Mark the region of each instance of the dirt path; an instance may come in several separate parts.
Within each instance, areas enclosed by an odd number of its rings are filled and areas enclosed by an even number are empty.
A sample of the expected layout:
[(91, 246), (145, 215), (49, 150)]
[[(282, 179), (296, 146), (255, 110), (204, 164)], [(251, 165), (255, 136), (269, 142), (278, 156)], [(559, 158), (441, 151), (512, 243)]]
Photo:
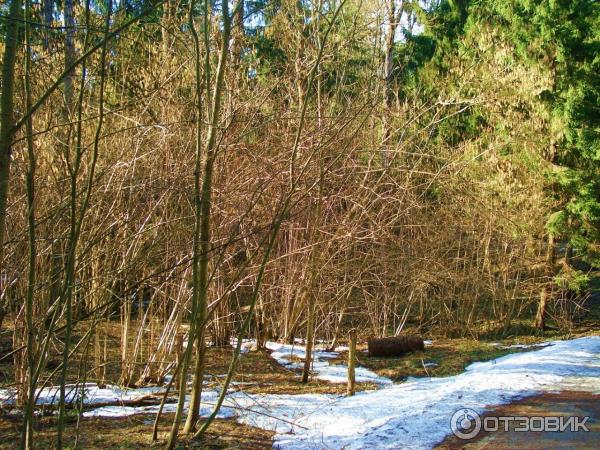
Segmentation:
[(600, 395), (582, 392), (565, 391), (560, 393), (552, 394), (545, 394), (524, 399), (511, 404), (499, 407), (489, 412), (485, 416), (544, 416), (564, 416), (591, 417), (586, 423), (589, 432), (580, 431), (576, 432), (567, 431), (561, 432), (515, 432), (513, 426), (510, 431), (482, 432), (474, 438), (469, 440), (462, 440), (454, 436), (449, 437), (436, 449), (498, 449), (502, 450), (523, 449), (592, 449), (599, 448), (600, 438)]

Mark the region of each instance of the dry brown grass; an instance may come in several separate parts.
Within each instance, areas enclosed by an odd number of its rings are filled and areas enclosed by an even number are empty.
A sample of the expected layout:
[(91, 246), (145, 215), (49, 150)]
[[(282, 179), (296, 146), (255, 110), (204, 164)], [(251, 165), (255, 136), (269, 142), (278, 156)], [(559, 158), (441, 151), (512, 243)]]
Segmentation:
[[(87, 449), (136, 449), (161, 448), (169, 430), (173, 415), (164, 415), (159, 428), (159, 439), (153, 443), (151, 436), (152, 425), (154, 416), (138, 415), (120, 419), (100, 418), (82, 419), (80, 423), (78, 448)], [(204, 448), (209, 449), (224, 448), (257, 449), (271, 448), (273, 433), (263, 430), (239, 424), (234, 420), (217, 420), (211, 427), (210, 431), (202, 442), (193, 442), (183, 438), (180, 443), (180, 448)], [(4, 418), (0, 418), (0, 449), (17, 449), (20, 436), (20, 420), (11, 420)], [(35, 447), (39, 449), (53, 448), (56, 432), (54, 417), (46, 417), (39, 421), (36, 433)], [(72, 448), (75, 441), (76, 429), (75, 419), (71, 419), (65, 428), (66, 440), (71, 446), (65, 448)]]

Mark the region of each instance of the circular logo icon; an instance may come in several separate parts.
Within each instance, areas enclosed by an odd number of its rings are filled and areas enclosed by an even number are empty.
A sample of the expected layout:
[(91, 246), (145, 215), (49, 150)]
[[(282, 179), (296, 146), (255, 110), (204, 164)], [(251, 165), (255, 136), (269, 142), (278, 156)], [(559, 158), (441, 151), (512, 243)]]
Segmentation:
[(456, 411), (451, 418), (451, 427), (453, 434), (459, 438), (464, 440), (473, 438), (480, 432), (482, 423), (479, 414), (471, 408), (464, 408)]

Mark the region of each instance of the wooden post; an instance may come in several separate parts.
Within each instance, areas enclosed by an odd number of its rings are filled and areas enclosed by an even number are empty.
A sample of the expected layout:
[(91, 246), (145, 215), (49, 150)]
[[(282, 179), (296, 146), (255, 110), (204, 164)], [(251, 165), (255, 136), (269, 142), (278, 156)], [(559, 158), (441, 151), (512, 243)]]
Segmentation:
[[(183, 348), (184, 334), (177, 332), (176, 337), (175, 344), (176, 368), (179, 368), (183, 361), (181, 361), (184, 349)], [(181, 374), (182, 370), (178, 370), (174, 375), (177, 379), (175, 381), (175, 386), (179, 386)], [(190, 345), (189, 341), (187, 345)]]
[(357, 341), (356, 330), (351, 330), (350, 335), (349, 341), (348, 364), (348, 375), (347, 396), (353, 396), (355, 392), (355, 374), (356, 352), (356, 345)]

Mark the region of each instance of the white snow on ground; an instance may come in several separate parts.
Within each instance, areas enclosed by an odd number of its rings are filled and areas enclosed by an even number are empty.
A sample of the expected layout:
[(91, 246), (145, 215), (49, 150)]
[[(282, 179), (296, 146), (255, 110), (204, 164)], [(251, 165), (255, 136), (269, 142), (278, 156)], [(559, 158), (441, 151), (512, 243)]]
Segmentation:
[[(315, 378), (335, 383), (347, 383), (347, 365), (341, 364), (330, 364), (329, 360), (337, 357), (339, 352), (328, 352), (316, 345), (313, 352), (313, 358), (312, 371)], [(265, 346), (272, 352), (270, 356), (283, 366), (289, 369), (302, 369), (304, 360), (306, 356), (305, 347), (300, 345), (293, 345), (268, 342)], [(355, 372), (356, 382), (371, 382), (380, 385), (391, 385), (392, 381), (385, 377), (380, 376), (364, 367), (357, 366)]]
[(535, 348), (539, 348), (547, 346), (553, 344), (549, 342), (544, 342), (546, 343), (528, 344), (515, 344), (507, 346), (501, 346), (501, 348), (509, 349), (516, 348), (522, 349)]
[[(338, 357), (340, 352), (348, 351), (348, 346), (337, 346), (332, 353), (324, 350), (325, 341), (317, 341), (317, 345), (313, 347), (313, 358), (312, 371), (315, 378), (335, 383), (347, 383), (347, 366), (339, 364), (330, 364), (329, 360)], [(271, 351), (271, 357), (276, 360), (279, 364), (291, 370), (301, 370), (306, 354), (304, 341), (296, 337), (295, 344), (284, 344), (273, 342), (266, 342), (266, 348)], [(364, 367), (357, 366), (355, 372), (356, 382), (371, 382), (380, 385), (392, 384), (391, 380), (385, 377), (380, 376)], [(243, 339), (240, 353), (244, 354), (250, 351), (255, 345), (255, 340)], [(231, 345), (235, 347), (237, 343), (237, 338), (231, 338)]]
[(494, 347), (497, 347), (503, 349), (521, 349), (540, 348), (554, 344), (552, 342), (548, 342), (528, 344), (522, 344), (504, 345), (500, 343), (496, 342), (491, 343), (487, 344)]
[(450, 418), (456, 410), (465, 407), (481, 412), (488, 406), (504, 404), (522, 397), (550, 391), (577, 390), (600, 393), (600, 337), (589, 337), (568, 341), (560, 341), (536, 351), (509, 355), (494, 361), (473, 364), (462, 374), (453, 377), (412, 379), (408, 382), (374, 391), (357, 393), (353, 398), (328, 395), (276, 395), (264, 396), (259, 400), (273, 417), (284, 417), (288, 422), (279, 422), (266, 416), (242, 412), (238, 420), (248, 424), (277, 431), (275, 438), (275, 447), (297, 449), (338, 448), (431, 448), (450, 433)]
[[(164, 392), (164, 387), (151, 387), (132, 389), (124, 389), (110, 385), (100, 389), (96, 383), (86, 383), (85, 387), (81, 384), (66, 385), (66, 402), (70, 403), (80, 400), (83, 389), (84, 395), (84, 405), (89, 406), (96, 404), (119, 403), (137, 400), (146, 396)], [(344, 348), (336, 348), (335, 352), (324, 351), (318, 344), (313, 351), (313, 372), (315, 377), (321, 379), (336, 383), (347, 383), (347, 365), (330, 365), (328, 359), (336, 358)], [(280, 364), (290, 369), (302, 369), (303, 363), (297, 361), (305, 359), (305, 347), (301, 345), (290, 345), (267, 342), (266, 347), (273, 352), (271, 356)], [(356, 367), (356, 382), (372, 382), (379, 385), (392, 384), (391, 380), (380, 376), (363, 367)], [(59, 388), (55, 386), (38, 390), (39, 395), (37, 405), (48, 405), (58, 402), (59, 395)], [(10, 405), (14, 404), (15, 389), (0, 389), (0, 405)], [(136, 407), (114, 406), (107, 406), (104, 411), (112, 411), (119, 416), (118, 408), (124, 408), (124, 411), (136, 411)], [(248, 353), (256, 341), (245, 339), (242, 344), (242, 353)], [(206, 397), (208, 402), (213, 401), (209, 399), (216, 395), (214, 391), (207, 391)], [(212, 375), (205, 374), (206, 379), (214, 378)], [(232, 339), (231, 344), (236, 346), (236, 340)], [(222, 378), (226, 375), (217, 375), (216, 378)], [(233, 386), (241, 383), (232, 382)], [(170, 409), (167, 403), (165, 410)], [(168, 375), (165, 381), (170, 380)]]
[[(133, 389), (122, 389), (116, 386), (108, 385), (102, 389), (94, 383), (87, 383), (84, 385), (67, 385), (65, 391), (66, 403), (79, 402), (83, 391), (84, 396), (83, 403), (88, 406), (96, 404), (115, 403), (130, 401), (134, 401), (149, 395), (165, 390), (161, 387), (149, 387)], [(49, 405), (58, 402), (60, 395), (58, 386), (41, 389), (37, 391), (38, 397), (36, 404), (41, 405)], [(5, 390), (0, 389), (0, 404), (9, 405), (14, 404), (14, 390), (5, 389)]]
[[(237, 391), (229, 394), (219, 417), (237, 416), (239, 422), (275, 431), (275, 447), (286, 449), (396, 448), (427, 449), (442, 441), (450, 432), (450, 418), (457, 409), (470, 408), (480, 412), (487, 408), (539, 393), (572, 390), (600, 393), (600, 337), (586, 337), (569, 341), (558, 341), (538, 350), (508, 355), (493, 361), (472, 364), (460, 375), (442, 378), (413, 378), (399, 385), (387, 384), (380, 390), (361, 392), (352, 397), (327, 394), (281, 395), (256, 395)], [(105, 416), (120, 417), (135, 414), (157, 412), (158, 406), (131, 407), (121, 406), (109, 406), (87, 411), (84, 416)], [(88, 404), (93, 403), (92, 398), (107, 400), (111, 398), (136, 395), (143, 396), (150, 392), (143, 390), (134, 390), (137, 394), (112, 388), (112, 394), (91, 385)], [(289, 366), (291, 348), (270, 344), (275, 358)], [(208, 414), (216, 398), (216, 390), (206, 390), (203, 394), (202, 416)], [(176, 404), (165, 404), (165, 412), (173, 412)], [(327, 361), (327, 352), (322, 351), (318, 359)], [(295, 345), (294, 355), (303, 356), (295, 352), (303, 349)], [(0, 399), (7, 393), (0, 390)]]
[[(247, 339), (243, 339), (242, 342), (241, 351), (240, 349), (241, 354), (245, 354), (249, 352), (253, 347), (256, 341), (255, 340)], [(237, 344), (237, 338), (233, 336), (230, 340), (230, 345), (235, 348)]]
[[(83, 413), (83, 417), (125, 417), (137, 414), (156, 414), (159, 409), (159, 405), (140, 406), (106, 406), (87, 411)], [(218, 394), (215, 390), (203, 390), (202, 395), (202, 403), (200, 412), (201, 416), (207, 416), (212, 412), (213, 406)], [(235, 416), (235, 410), (231, 408), (221, 408), (217, 417), (220, 418), (229, 418)], [(177, 403), (166, 403), (163, 408), (163, 413), (174, 413), (177, 407)], [(190, 399), (190, 397), (186, 395), (186, 401), (184, 405), (185, 410), (187, 411)]]

